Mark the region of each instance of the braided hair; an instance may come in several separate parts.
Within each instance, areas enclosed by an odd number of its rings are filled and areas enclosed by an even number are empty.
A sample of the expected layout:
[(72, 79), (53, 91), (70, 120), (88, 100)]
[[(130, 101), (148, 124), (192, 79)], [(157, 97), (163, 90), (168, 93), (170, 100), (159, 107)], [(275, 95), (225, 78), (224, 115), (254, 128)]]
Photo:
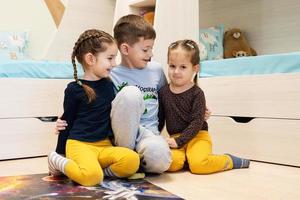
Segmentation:
[(77, 84), (79, 84), (84, 90), (86, 94), (88, 99), (88, 103), (91, 103), (96, 97), (95, 91), (89, 86), (81, 82), (78, 78), (76, 62), (75, 57), (79, 63), (84, 67), (83, 62), (83, 58), (86, 53), (92, 53), (95, 57), (98, 53), (103, 52), (107, 49), (107, 45), (103, 43), (110, 44), (115, 43), (115, 41), (113, 37), (109, 34), (103, 31), (95, 29), (91, 29), (85, 31), (80, 35), (73, 48), (73, 53), (72, 51), (71, 59), (74, 70), (74, 78)]

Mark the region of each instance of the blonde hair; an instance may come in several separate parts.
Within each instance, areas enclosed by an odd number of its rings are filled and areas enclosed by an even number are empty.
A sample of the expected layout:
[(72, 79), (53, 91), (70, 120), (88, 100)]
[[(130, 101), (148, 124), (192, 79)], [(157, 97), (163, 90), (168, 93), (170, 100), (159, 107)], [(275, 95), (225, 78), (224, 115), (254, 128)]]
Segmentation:
[(91, 29), (85, 31), (80, 35), (73, 48), (71, 59), (74, 70), (74, 78), (77, 83), (83, 88), (86, 94), (88, 99), (88, 103), (91, 103), (96, 97), (95, 91), (89, 86), (85, 84), (84, 84), (78, 79), (76, 62), (75, 57), (79, 63), (84, 67), (83, 62), (83, 58), (86, 53), (90, 53), (96, 56), (98, 53), (103, 52), (107, 49), (107, 45), (104, 44), (110, 44), (115, 43), (115, 41), (113, 37), (109, 34), (103, 31), (95, 29)]
[[(176, 49), (180, 47), (188, 53), (189, 53), (191, 60), (190, 60), (193, 66), (199, 64), (200, 60), (200, 55), (199, 48), (196, 42), (192, 40), (184, 39), (186, 40), (179, 40), (174, 42), (170, 44), (168, 48), (168, 52), (167, 56), (169, 61), (169, 55), (171, 51)], [(197, 84), (197, 80), (198, 78), (197, 74), (196, 74), (193, 80), (195, 84)]]
[(142, 17), (137, 15), (131, 14), (124, 16), (119, 19), (114, 27), (114, 37), (116, 40), (119, 47), (122, 43), (127, 43), (130, 45), (132, 45), (139, 41), (139, 38), (142, 37), (145, 39), (155, 39), (156, 37), (156, 33), (151, 24), (150, 24)]

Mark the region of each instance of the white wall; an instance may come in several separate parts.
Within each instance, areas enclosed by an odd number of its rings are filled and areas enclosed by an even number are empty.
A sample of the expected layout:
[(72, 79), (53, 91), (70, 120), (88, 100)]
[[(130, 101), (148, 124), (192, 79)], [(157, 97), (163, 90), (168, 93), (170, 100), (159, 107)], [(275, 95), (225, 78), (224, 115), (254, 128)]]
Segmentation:
[(111, 34), (112, 32), (113, 20), (115, 4), (115, 0), (71, 0), (67, 2), (67, 6), (63, 17), (55, 37), (52, 41), (49, 41), (49, 47), (44, 59), (55, 60), (69, 60), (72, 52), (73, 47), (80, 34), (87, 29), (95, 28), (103, 30)]
[(61, 0), (61, 1), (65, 7), (67, 7), (69, 0)]
[(197, 18), (198, 17), (198, 13), (197, 9), (198, 5), (198, 0), (176, 0), (178, 1), (170, 0), (157, 0), (154, 27), (156, 31), (157, 35), (154, 48), (154, 60), (161, 62), (163, 66), (167, 66), (167, 51), (168, 47), (172, 42), (183, 39), (187, 38), (195, 40), (198, 40), (199, 36), (198, 26), (199, 22)]
[(32, 58), (37, 59), (60, 60), (70, 60), (70, 56), (74, 43), (82, 32), (87, 29), (92, 28), (101, 29), (112, 34), (113, 18), (114, 16), (115, 0), (62, 0), (62, 2), (66, 7), (64, 15), (58, 28), (58, 30), (48, 9), (44, 0), (0, 0), (1, 11), (0, 14), (0, 31), (18, 31), (29, 30), (30, 35), (29, 48), (29, 53)]
[[(117, 0), (115, 12), (114, 23), (121, 17), (130, 13), (138, 14), (140, 10), (144, 10), (146, 6), (147, 7), (155, 7), (154, 27), (156, 31), (156, 38), (153, 51), (154, 56), (153, 57), (154, 60), (160, 62), (163, 66), (167, 66), (167, 49), (170, 43), (180, 39), (187, 38), (198, 40), (199, 36), (199, 25), (198, 16), (199, 16), (197, 8), (198, 8), (198, 0), (139, 0), (141, 1), (133, 0)], [(119, 56), (117, 61), (121, 61)]]
[(42, 0), (0, 0), (0, 5), (1, 9), (0, 14), (0, 31), (29, 31), (29, 56), (35, 59), (41, 59), (45, 53), (47, 49), (48, 43), (55, 35), (57, 30), (55, 24), (49, 11), (44, 1)]
[(237, 27), (245, 31), (250, 44), (253, 48), (257, 50), (258, 54), (267, 54), (300, 51), (300, 0), (222, 0), (199, 0), (199, 8), (200, 6), (199, 15), (200, 27), (207, 27), (219, 24), (224, 24), (226, 29)]

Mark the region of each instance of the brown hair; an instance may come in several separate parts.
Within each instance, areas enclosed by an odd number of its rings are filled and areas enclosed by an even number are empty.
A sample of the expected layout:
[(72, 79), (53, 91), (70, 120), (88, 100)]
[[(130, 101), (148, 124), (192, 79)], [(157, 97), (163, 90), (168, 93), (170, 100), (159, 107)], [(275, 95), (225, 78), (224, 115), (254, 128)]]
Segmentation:
[(131, 14), (124, 16), (119, 19), (114, 27), (114, 37), (116, 40), (119, 47), (122, 43), (127, 43), (130, 45), (132, 45), (139, 41), (139, 38), (142, 37), (145, 39), (155, 39), (156, 37), (156, 33), (154, 29), (151, 24), (150, 24), (140, 16), (138, 15)]
[(98, 53), (103, 52), (107, 49), (107, 45), (103, 43), (110, 44), (115, 43), (115, 41), (113, 37), (109, 34), (103, 31), (98, 30), (94, 29), (90, 29), (85, 31), (80, 35), (73, 48), (71, 59), (74, 70), (74, 78), (77, 83), (81, 86), (82, 86), (86, 94), (88, 99), (88, 103), (92, 102), (96, 97), (95, 91), (89, 86), (85, 84), (84, 84), (78, 79), (76, 63), (75, 58), (76, 58), (79, 63), (82, 64), (83, 68), (84, 68), (83, 62), (83, 58), (86, 53), (92, 53), (95, 57)]
[[(168, 48), (168, 52), (167, 56), (169, 61), (169, 55), (171, 51), (176, 49), (179, 47), (180, 47), (186, 51), (188, 53), (189, 53), (191, 60), (190, 60), (193, 66), (199, 64), (200, 60), (200, 55), (199, 48), (196, 42), (192, 40), (184, 39), (186, 40), (179, 40), (170, 44)], [(193, 80), (195, 84), (197, 84), (197, 80), (198, 76), (197, 73)]]

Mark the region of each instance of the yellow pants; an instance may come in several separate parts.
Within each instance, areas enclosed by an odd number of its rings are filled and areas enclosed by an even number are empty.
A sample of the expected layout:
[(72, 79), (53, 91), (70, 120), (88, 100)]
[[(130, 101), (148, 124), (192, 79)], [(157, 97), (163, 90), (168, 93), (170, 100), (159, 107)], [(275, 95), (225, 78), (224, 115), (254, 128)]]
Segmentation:
[[(179, 149), (171, 149), (173, 161), (168, 171), (177, 171), (183, 168), (186, 160), (187, 160), (189, 167), (191, 172), (195, 174), (208, 174), (228, 170), (233, 168), (233, 164), (231, 158), (227, 155), (212, 155), (212, 144), (211, 139), (207, 131), (199, 131), (199, 133), (183, 147)], [(179, 134), (174, 136), (175, 137), (179, 137)]]
[(98, 184), (102, 182), (104, 177), (102, 169), (109, 167), (115, 176), (119, 177), (127, 177), (134, 174), (138, 170), (139, 166), (140, 159), (137, 153), (132, 150), (122, 147), (113, 147), (109, 139), (97, 142), (84, 142), (68, 139), (66, 147), (66, 156), (69, 160), (65, 167), (65, 174), (72, 180), (82, 185), (86, 186), (90, 186)]

